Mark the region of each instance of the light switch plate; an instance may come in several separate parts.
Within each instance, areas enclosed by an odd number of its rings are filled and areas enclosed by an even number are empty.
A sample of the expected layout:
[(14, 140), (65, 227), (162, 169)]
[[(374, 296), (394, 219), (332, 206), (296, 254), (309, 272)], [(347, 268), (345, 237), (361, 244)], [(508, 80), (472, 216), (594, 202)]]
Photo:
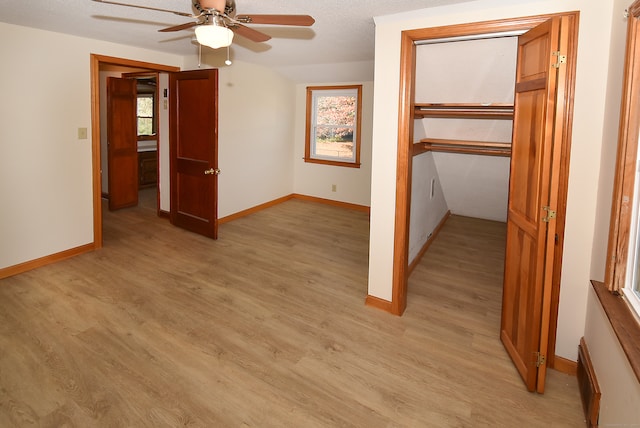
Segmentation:
[(81, 128), (83, 127), (79, 128), (78, 129), (78, 139), (87, 139), (87, 128)]

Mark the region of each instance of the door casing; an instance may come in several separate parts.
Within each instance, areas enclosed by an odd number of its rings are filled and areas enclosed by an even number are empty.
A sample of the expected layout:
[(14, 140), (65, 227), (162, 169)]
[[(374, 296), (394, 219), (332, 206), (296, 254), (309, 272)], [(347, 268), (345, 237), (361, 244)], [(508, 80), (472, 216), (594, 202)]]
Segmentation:
[(564, 235), (570, 148), (573, 113), (573, 102), (579, 12), (567, 12), (556, 14), (542, 15), (430, 28), (402, 31), (401, 40), (401, 57), (398, 128), (398, 148), (396, 186), (396, 209), (394, 231), (394, 248), (392, 290), (392, 300), (387, 308), (392, 314), (402, 315), (407, 303), (409, 225), (411, 186), (413, 130), (414, 115), (413, 110), (416, 75), (416, 42), (424, 40), (477, 35), (515, 31), (527, 31), (553, 17), (567, 17), (569, 21), (567, 63), (567, 84), (563, 87), (565, 103), (557, 114), (564, 127), (561, 143), (560, 174), (558, 197), (556, 232), (558, 236), (558, 243), (553, 261), (552, 290), (548, 339), (548, 347), (547, 366), (554, 367), (555, 360), (555, 346)]
[(101, 248), (103, 244), (102, 222), (101, 189), (101, 166), (100, 133), (101, 129), (100, 116), (100, 65), (111, 65), (127, 67), (148, 71), (165, 72), (175, 72), (180, 71), (179, 67), (170, 66), (95, 54), (90, 54), (90, 61), (91, 87), (91, 112), (92, 170), (93, 208), (93, 226), (94, 240), (93, 245), (94, 249)]

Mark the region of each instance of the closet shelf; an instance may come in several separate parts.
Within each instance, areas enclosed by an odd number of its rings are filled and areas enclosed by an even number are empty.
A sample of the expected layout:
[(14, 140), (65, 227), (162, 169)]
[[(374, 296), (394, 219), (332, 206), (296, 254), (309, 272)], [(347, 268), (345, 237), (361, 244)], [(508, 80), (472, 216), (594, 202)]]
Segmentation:
[(421, 140), (413, 145), (413, 156), (429, 151), (448, 152), (485, 155), (498, 156), (511, 156), (511, 143), (461, 140), (439, 139), (426, 138)]
[(488, 119), (513, 119), (514, 104), (504, 103), (492, 103), (488, 104), (474, 103), (415, 103), (414, 117), (419, 118), (427, 117), (448, 118), (465, 118)]

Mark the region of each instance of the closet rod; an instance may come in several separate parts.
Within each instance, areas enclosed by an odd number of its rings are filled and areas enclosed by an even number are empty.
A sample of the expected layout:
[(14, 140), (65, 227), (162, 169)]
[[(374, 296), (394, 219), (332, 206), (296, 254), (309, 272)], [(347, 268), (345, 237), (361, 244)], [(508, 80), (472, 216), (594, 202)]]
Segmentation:
[(462, 41), (480, 40), (487, 39), (497, 38), (510, 37), (518, 36), (524, 34), (527, 30), (516, 30), (512, 31), (498, 32), (491, 33), (475, 34), (449, 37), (428, 39), (416, 40), (414, 45), (424, 45), (442, 43)]
[(429, 151), (474, 154), (496, 156), (505, 156), (507, 157), (511, 155), (511, 143), (478, 141), (440, 139), (426, 138), (414, 143), (412, 149), (412, 155), (415, 156)]

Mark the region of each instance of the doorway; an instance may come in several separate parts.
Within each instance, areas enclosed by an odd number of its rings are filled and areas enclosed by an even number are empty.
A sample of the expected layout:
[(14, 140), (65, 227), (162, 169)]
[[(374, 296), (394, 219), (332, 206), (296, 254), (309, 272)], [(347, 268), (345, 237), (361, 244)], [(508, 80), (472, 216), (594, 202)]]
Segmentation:
[[(563, 70), (563, 83), (557, 89), (558, 99), (563, 101), (556, 106), (554, 123), (560, 131), (557, 137), (557, 163), (552, 164), (552, 169), (559, 178), (557, 184), (557, 201), (555, 231), (555, 251), (551, 260), (546, 261), (545, 275), (547, 272), (550, 279), (548, 318), (548, 331), (541, 331), (541, 338), (548, 350), (546, 365), (554, 368), (555, 337), (558, 307), (560, 274), (562, 254), (571, 132), (572, 104), (576, 57), (577, 23), (578, 13), (557, 14), (478, 23), (474, 23), (429, 29), (411, 30), (402, 32), (400, 86), (400, 112), (399, 117), (397, 178), (392, 300), (390, 311), (400, 316), (406, 308), (408, 292), (407, 288), (409, 247), (409, 232), (411, 197), (412, 158), (414, 135), (416, 67), (415, 68), (416, 46), (417, 41), (458, 37), (480, 36), (493, 33), (502, 33), (514, 31), (521, 32), (527, 31), (555, 17), (563, 18), (562, 43), (567, 46), (566, 57), (566, 66)], [(512, 163), (512, 175), (515, 168)]]
[(169, 66), (100, 55), (91, 54), (92, 122), (92, 169), (93, 191), (93, 218), (94, 244), (95, 248), (101, 248), (103, 244), (102, 221), (102, 199), (103, 189), (102, 182), (107, 178), (102, 176), (103, 167), (106, 156), (106, 148), (102, 146), (101, 142), (106, 131), (106, 118), (101, 115), (105, 101), (101, 95), (101, 70), (115, 70), (120, 75), (123, 71), (134, 72), (143, 72), (164, 73), (180, 71), (179, 67)]

